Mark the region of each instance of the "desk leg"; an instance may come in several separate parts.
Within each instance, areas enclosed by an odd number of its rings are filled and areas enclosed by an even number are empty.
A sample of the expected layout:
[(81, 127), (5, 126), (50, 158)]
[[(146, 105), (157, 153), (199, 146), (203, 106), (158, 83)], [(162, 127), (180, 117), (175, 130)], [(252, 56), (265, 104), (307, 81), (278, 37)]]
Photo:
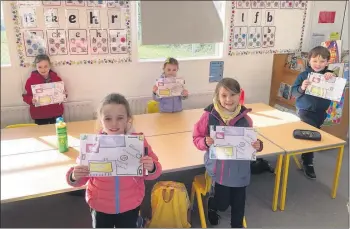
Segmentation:
[(284, 167), (283, 171), (282, 186), (281, 194), (280, 205), (280, 209), (282, 212), (285, 208), (286, 196), (287, 189), (288, 177), (289, 170), (290, 158), (291, 155), (290, 154), (286, 154), (284, 160)]
[(273, 197), (272, 206), (272, 210), (275, 211), (277, 210), (278, 200), (280, 184), (281, 173), (282, 167), (283, 158), (283, 154), (279, 154), (281, 155), (278, 155), (275, 172), (275, 181)]
[(333, 199), (336, 198), (337, 191), (339, 180), (340, 173), (342, 162), (344, 149), (344, 145), (342, 145), (339, 149), (336, 165), (334, 177), (333, 186), (331, 195)]

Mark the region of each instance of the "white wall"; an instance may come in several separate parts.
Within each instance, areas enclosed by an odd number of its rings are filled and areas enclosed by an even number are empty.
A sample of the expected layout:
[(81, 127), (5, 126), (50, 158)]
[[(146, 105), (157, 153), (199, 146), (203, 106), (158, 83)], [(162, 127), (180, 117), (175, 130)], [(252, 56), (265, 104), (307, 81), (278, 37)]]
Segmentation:
[[(303, 47), (303, 51), (309, 50), (314, 47), (312, 47), (311, 35), (314, 33), (324, 34), (328, 39), (331, 32), (337, 32), (340, 34), (342, 33), (342, 29), (345, 10), (345, 7), (348, 1), (336, 1), (313, 1), (309, 3), (309, 8), (310, 6), (311, 11), (309, 11), (309, 19), (307, 23), (307, 30), (305, 33), (305, 41)], [(335, 19), (334, 23), (329, 23), (319, 24), (318, 22), (319, 16), (319, 12), (324, 11), (336, 11)]]
[[(133, 26), (133, 62), (126, 64), (116, 64), (67, 66), (55, 67), (54, 69), (63, 79), (69, 93), (69, 101), (93, 100), (97, 105), (104, 95), (111, 92), (118, 92), (123, 94), (128, 97), (150, 96), (154, 80), (161, 74), (162, 62), (139, 62), (137, 57), (136, 32), (135, 26)], [(225, 61), (224, 77), (235, 77), (239, 81), (246, 92), (246, 99), (248, 103), (257, 102), (261, 102), (268, 103), (272, 70), (273, 55), (256, 55), (232, 57), (227, 57), (226, 44), (224, 45), (224, 57), (218, 59)], [(19, 63), (16, 53), (16, 45), (14, 37), (13, 24), (10, 12), (10, 7), (8, 3), (4, 4), (5, 19), (11, 55), (11, 67), (1, 67), (1, 106), (16, 106), (24, 104), (21, 97), (25, 81), (29, 75), (31, 69), (19, 67)], [(180, 75), (184, 77), (190, 93), (209, 91), (215, 89), (215, 84), (208, 83), (209, 65), (210, 60), (192, 60), (180, 61)], [(228, 3), (226, 12), (230, 12), (230, 6)]]

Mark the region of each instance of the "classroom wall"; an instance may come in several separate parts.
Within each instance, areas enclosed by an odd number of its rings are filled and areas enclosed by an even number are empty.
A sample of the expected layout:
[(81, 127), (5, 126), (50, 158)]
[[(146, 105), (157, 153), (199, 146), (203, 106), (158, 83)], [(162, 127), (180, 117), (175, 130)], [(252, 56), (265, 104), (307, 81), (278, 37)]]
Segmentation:
[[(150, 96), (153, 84), (156, 78), (161, 74), (162, 62), (151, 61), (141, 62), (138, 60), (136, 42), (136, 26), (133, 24), (133, 62), (125, 64), (117, 64), (66, 66), (55, 67), (54, 69), (63, 79), (69, 93), (68, 101), (76, 101), (93, 100), (96, 106), (104, 95), (110, 92), (118, 92), (123, 94), (128, 97), (135, 97)], [(272, 65), (273, 55), (256, 55), (229, 57), (227, 55), (227, 46), (225, 42), (224, 46), (223, 57), (215, 60), (225, 60), (224, 73), (224, 77), (234, 77), (239, 80), (246, 93), (246, 99), (248, 103), (259, 102), (268, 103), (272, 70)], [(9, 4), (4, 4), (5, 21), (11, 54), (11, 67), (1, 67), (1, 107), (24, 105), (21, 97), (25, 82), (31, 70), (32, 69), (19, 67), (19, 63), (16, 53), (16, 45), (14, 37), (13, 24), (10, 13), (10, 8)], [(188, 60), (180, 61), (180, 75), (184, 77), (190, 93), (194, 93), (210, 91), (214, 90), (216, 83), (208, 83), (209, 66), (209, 62), (214, 59), (204, 59), (200, 60)], [(227, 3), (226, 24), (229, 19), (230, 5)]]

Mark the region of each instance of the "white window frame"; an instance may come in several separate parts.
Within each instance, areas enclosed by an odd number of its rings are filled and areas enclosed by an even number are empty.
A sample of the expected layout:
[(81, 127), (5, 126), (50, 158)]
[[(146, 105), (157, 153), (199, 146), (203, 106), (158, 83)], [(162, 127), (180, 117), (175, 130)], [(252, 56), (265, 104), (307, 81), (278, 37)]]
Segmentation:
[[(142, 63), (147, 62), (162, 62), (166, 59), (164, 58), (159, 58), (141, 59), (139, 56), (139, 40), (140, 42), (139, 35), (138, 25), (139, 17), (138, 4), (140, 4), (140, 0), (136, 0), (134, 5), (135, 19), (136, 19), (134, 24), (135, 26), (135, 33), (136, 38), (134, 44), (136, 44), (134, 49), (137, 51), (133, 53), (138, 57), (136, 57), (137, 61)], [(223, 42), (215, 43), (215, 52), (214, 56), (209, 56), (185, 57), (179, 57), (175, 59), (179, 60), (184, 61), (203, 60), (214, 59), (214, 60), (223, 58), (224, 48), (225, 36), (225, 31), (224, 35)], [(226, 12), (227, 4), (229, 4), (225, 1), (215, 1), (213, 0), (214, 4), (218, 2), (222, 2), (222, 8), (220, 13), (219, 11), (219, 15), (222, 20), (224, 29), (224, 31), (226, 30)], [(167, 45), (171, 45), (173, 44), (169, 44)], [(195, 43), (191, 44), (194, 45)]]

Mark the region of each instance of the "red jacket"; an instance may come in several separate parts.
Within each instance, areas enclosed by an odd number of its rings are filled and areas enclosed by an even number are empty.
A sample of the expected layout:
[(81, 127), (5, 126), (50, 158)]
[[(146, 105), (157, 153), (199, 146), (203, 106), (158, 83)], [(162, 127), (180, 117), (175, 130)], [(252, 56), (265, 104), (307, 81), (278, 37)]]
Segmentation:
[[(23, 101), (30, 105), (30, 114), (33, 120), (34, 119), (45, 119), (52, 118), (60, 116), (62, 116), (64, 111), (63, 104), (52, 104), (45, 106), (35, 107), (32, 102), (33, 96), (31, 86), (33, 85), (46, 83), (44, 77), (40, 75), (38, 71), (33, 71), (30, 77), (28, 78), (25, 86), (26, 94), (23, 94)], [(51, 78), (51, 82), (57, 82), (62, 81), (60, 77), (55, 72), (50, 70), (49, 74)]]

